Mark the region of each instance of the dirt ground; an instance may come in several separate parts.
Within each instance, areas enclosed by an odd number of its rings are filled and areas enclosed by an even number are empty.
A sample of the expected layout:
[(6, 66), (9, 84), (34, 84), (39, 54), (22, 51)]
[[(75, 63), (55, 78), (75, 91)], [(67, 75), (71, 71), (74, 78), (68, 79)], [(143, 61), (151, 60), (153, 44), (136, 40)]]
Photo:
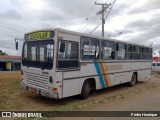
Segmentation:
[[(48, 98), (39, 96), (23, 90), (21, 90), (20, 85), (21, 78), (19, 72), (7, 72), (3, 73), (0, 73), (0, 111), (10, 111), (14, 110), (19, 111), (29, 111), (27, 110), (36, 111), (40, 111), (38, 110), (45, 111), (160, 111), (160, 101), (159, 103), (160, 97), (160, 73), (152, 73), (151, 77), (146, 79), (145, 81), (140, 81), (133, 87), (129, 87), (125, 85), (120, 85), (109, 88), (102, 90), (96, 91), (96, 93), (91, 95), (87, 100), (81, 100), (76, 96), (71, 97), (60, 100), (55, 100)], [(104, 120), (108, 118), (99, 117), (101, 118), (96, 118), (91, 117), (85, 119), (93, 120), (97, 119)], [(119, 118), (109, 118), (112, 120), (119, 120)], [(54, 118), (55, 119), (72, 119), (70, 118)], [(49, 118), (41, 118), (40, 120), (47, 119)], [(120, 118), (123, 119), (129, 119), (127, 118)], [(81, 118), (75, 118), (78, 119), (83, 119)], [(48, 119), (53, 119), (52, 117)], [(140, 118), (143, 119), (145, 118)]]

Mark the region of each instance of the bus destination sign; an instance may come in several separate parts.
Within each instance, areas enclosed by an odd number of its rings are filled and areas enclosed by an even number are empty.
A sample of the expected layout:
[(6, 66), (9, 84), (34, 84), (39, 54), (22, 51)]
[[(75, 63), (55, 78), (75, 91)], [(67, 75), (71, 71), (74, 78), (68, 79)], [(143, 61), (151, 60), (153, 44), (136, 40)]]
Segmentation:
[(52, 31), (43, 31), (39, 32), (36, 32), (28, 34), (25, 36), (25, 40), (40, 40), (49, 39), (54, 37), (54, 32)]

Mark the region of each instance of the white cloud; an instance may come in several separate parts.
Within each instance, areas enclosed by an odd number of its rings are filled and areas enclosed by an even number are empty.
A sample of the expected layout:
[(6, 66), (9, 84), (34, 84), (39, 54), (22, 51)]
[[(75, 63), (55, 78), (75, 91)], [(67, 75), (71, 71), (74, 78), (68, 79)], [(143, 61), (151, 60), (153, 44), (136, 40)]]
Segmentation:
[[(76, 31), (87, 33), (91, 32), (96, 26), (99, 23), (101, 16), (96, 14), (102, 7), (94, 5), (95, 0), (87, 0), (83, 1), (77, 0), (21, 0), (1, 0), (0, 3), (1, 10), (0, 13), (0, 49), (4, 50), (7, 54), (17, 55), (17, 54), (21, 55), (21, 50), (17, 51), (15, 50), (15, 46), (14, 42), (15, 38), (23, 38), (24, 33), (34, 30), (45, 28), (53, 28), (58, 27), (71, 30)], [(151, 42), (155, 44), (153, 46), (154, 50), (159, 50), (160, 42), (158, 42), (160, 38), (159, 32), (160, 30), (160, 5), (158, 0), (126, 0), (120, 1), (122, 0), (117, 0), (109, 16), (106, 20), (105, 29), (105, 36), (111, 35), (111, 37), (121, 40), (136, 42), (140, 41), (148, 46)], [(101, 36), (101, 25), (93, 34)], [(97, 2), (103, 3), (106, 0), (97, 0)], [(84, 19), (88, 16), (88, 20)], [(123, 33), (119, 35), (120, 31)], [(108, 3), (111, 1), (109, 0)]]

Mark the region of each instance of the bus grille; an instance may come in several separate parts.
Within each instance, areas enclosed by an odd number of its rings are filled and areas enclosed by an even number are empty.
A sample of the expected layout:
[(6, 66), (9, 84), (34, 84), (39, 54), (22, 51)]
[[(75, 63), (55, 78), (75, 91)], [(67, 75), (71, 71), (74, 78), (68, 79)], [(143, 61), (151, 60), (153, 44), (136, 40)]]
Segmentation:
[(48, 76), (37, 74), (33, 73), (25, 72), (25, 78), (27, 79), (25, 79), (28, 85), (36, 86), (37, 87), (42, 89), (47, 90), (48, 86), (47, 88), (48, 80)]

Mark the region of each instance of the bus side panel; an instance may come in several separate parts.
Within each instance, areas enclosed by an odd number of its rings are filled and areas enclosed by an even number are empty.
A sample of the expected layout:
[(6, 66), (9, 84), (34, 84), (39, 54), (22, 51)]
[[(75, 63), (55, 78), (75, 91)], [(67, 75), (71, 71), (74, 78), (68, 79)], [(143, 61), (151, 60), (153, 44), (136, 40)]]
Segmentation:
[[(83, 85), (84, 81), (89, 79), (94, 78), (96, 86), (96, 89), (102, 89), (102, 87), (99, 81), (99, 77), (97, 76), (93, 77), (89, 77), (81, 78), (72, 79), (64, 80), (63, 83), (63, 94), (62, 98), (65, 97), (73, 96), (76, 95), (81, 94), (81, 92)], [(109, 75), (105, 76), (108, 78), (109, 82), (109, 86), (106, 85), (106, 87), (114, 86), (113, 85), (114, 79), (112, 74), (111, 76)]]
[(149, 70), (144, 70), (138, 71), (138, 82), (140, 80), (144, 81), (148, 79), (145, 79), (145, 78), (150, 76), (151, 72), (151, 70), (147, 69)]
[(60, 98), (61, 98), (63, 93), (62, 94), (63, 81), (63, 77), (62, 72), (56, 72), (55, 76), (53, 78), (54, 81), (53, 86), (55, 88), (57, 88), (58, 96)]
[(90, 79), (95, 80), (96, 88), (96, 89), (100, 89), (112, 86), (114, 85), (114, 75), (112, 74), (107, 74), (107, 75), (105, 74), (112, 71), (115, 69), (106, 69), (104, 64), (100, 63), (96, 62), (98, 63), (81, 63), (80, 72), (79, 70), (75, 71), (65, 71), (63, 74), (63, 97), (66, 97), (75, 95), (80, 94), (83, 86), (84, 81)]
[(129, 82), (131, 79), (134, 72), (136, 72), (138, 76), (137, 77), (138, 80), (143, 80), (141, 79), (145, 80), (146, 77), (150, 76), (151, 72), (151, 62), (128, 62), (124, 63), (126, 62), (122, 62), (120, 63), (114, 63), (115, 67), (114, 80), (115, 78), (114, 85), (116, 85), (122, 83)]
[(116, 62), (112, 62), (110, 63), (103, 63), (105, 67), (105, 74), (108, 74), (107, 77), (110, 83), (109, 87), (110, 86), (117, 85), (123, 83), (129, 82), (131, 79), (132, 71), (131, 73), (132, 67), (127, 67), (132, 65), (132, 63), (128, 63), (122, 62), (118, 63)]
[(108, 66), (105, 63), (99, 62), (94, 61), (93, 63), (84, 63), (81, 65), (81, 69), (80, 76), (88, 76), (90, 77), (85, 77), (85, 79), (92, 78), (94, 78), (96, 82), (95, 81), (96, 85), (96, 89), (100, 89), (108, 87), (113, 86), (113, 83), (114, 79), (113, 74), (109, 74), (109, 72), (113, 72), (114, 70), (114, 69), (111, 65), (110, 68), (105, 67)]
[[(73, 96), (76, 95), (81, 94), (81, 89), (82, 91), (83, 84), (85, 80), (90, 79), (89, 77), (87, 78), (88, 77), (84, 78), (78, 78), (74, 79), (66, 80), (63, 81), (63, 97), (62, 95), (63, 99), (65, 97)], [(99, 83), (98, 76), (96, 77), (94, 77), (96, 84), (96, 88), (101, 89), (101, 87)]]
[(133, 73), (131, 72), (125, 72), (123, 73), (118, 73), (114, 75), (114, 85), (116, 85), (128, 82), (130, 81)]
[(85, 81), (82, 79), (71, 79), (69, 80), (64, 80), (63, 83), (63, 97), (62, 95), (63, 98), (66, 97), (72, 96), (80, 94), (81, 89), (80, 91), (81, 85), (82, 87), (81, 81)]
[(96, 88), (99, 89), (101, 89), (102, 88), (99, 81), (99, 76), (98, 76), (95, 68), (93, 62), (92, 64), (88, 64), (86, 63), (82, 65), (80, 65), (80, 70), (72, 71), (65, 71), (63, 74), (63, 97), (66, 97), (80, 94), (83, 86), (84, 81), (88, 79), (95, 79)]
[[(138, 73), (138, 80), (142, 80), (145, 81), (146, 79), (145, 78), (150, 76), (151, 72), (151, 64), (153, 63), (149, 62), (140, 62), (139, 65), (137, 65), (138, 70), (139, 68)], [(143, 68), (143, 69), (142, 70), (142, 68)], [(150, 68), (150, 69), (149, 70), (149, 68)]]

